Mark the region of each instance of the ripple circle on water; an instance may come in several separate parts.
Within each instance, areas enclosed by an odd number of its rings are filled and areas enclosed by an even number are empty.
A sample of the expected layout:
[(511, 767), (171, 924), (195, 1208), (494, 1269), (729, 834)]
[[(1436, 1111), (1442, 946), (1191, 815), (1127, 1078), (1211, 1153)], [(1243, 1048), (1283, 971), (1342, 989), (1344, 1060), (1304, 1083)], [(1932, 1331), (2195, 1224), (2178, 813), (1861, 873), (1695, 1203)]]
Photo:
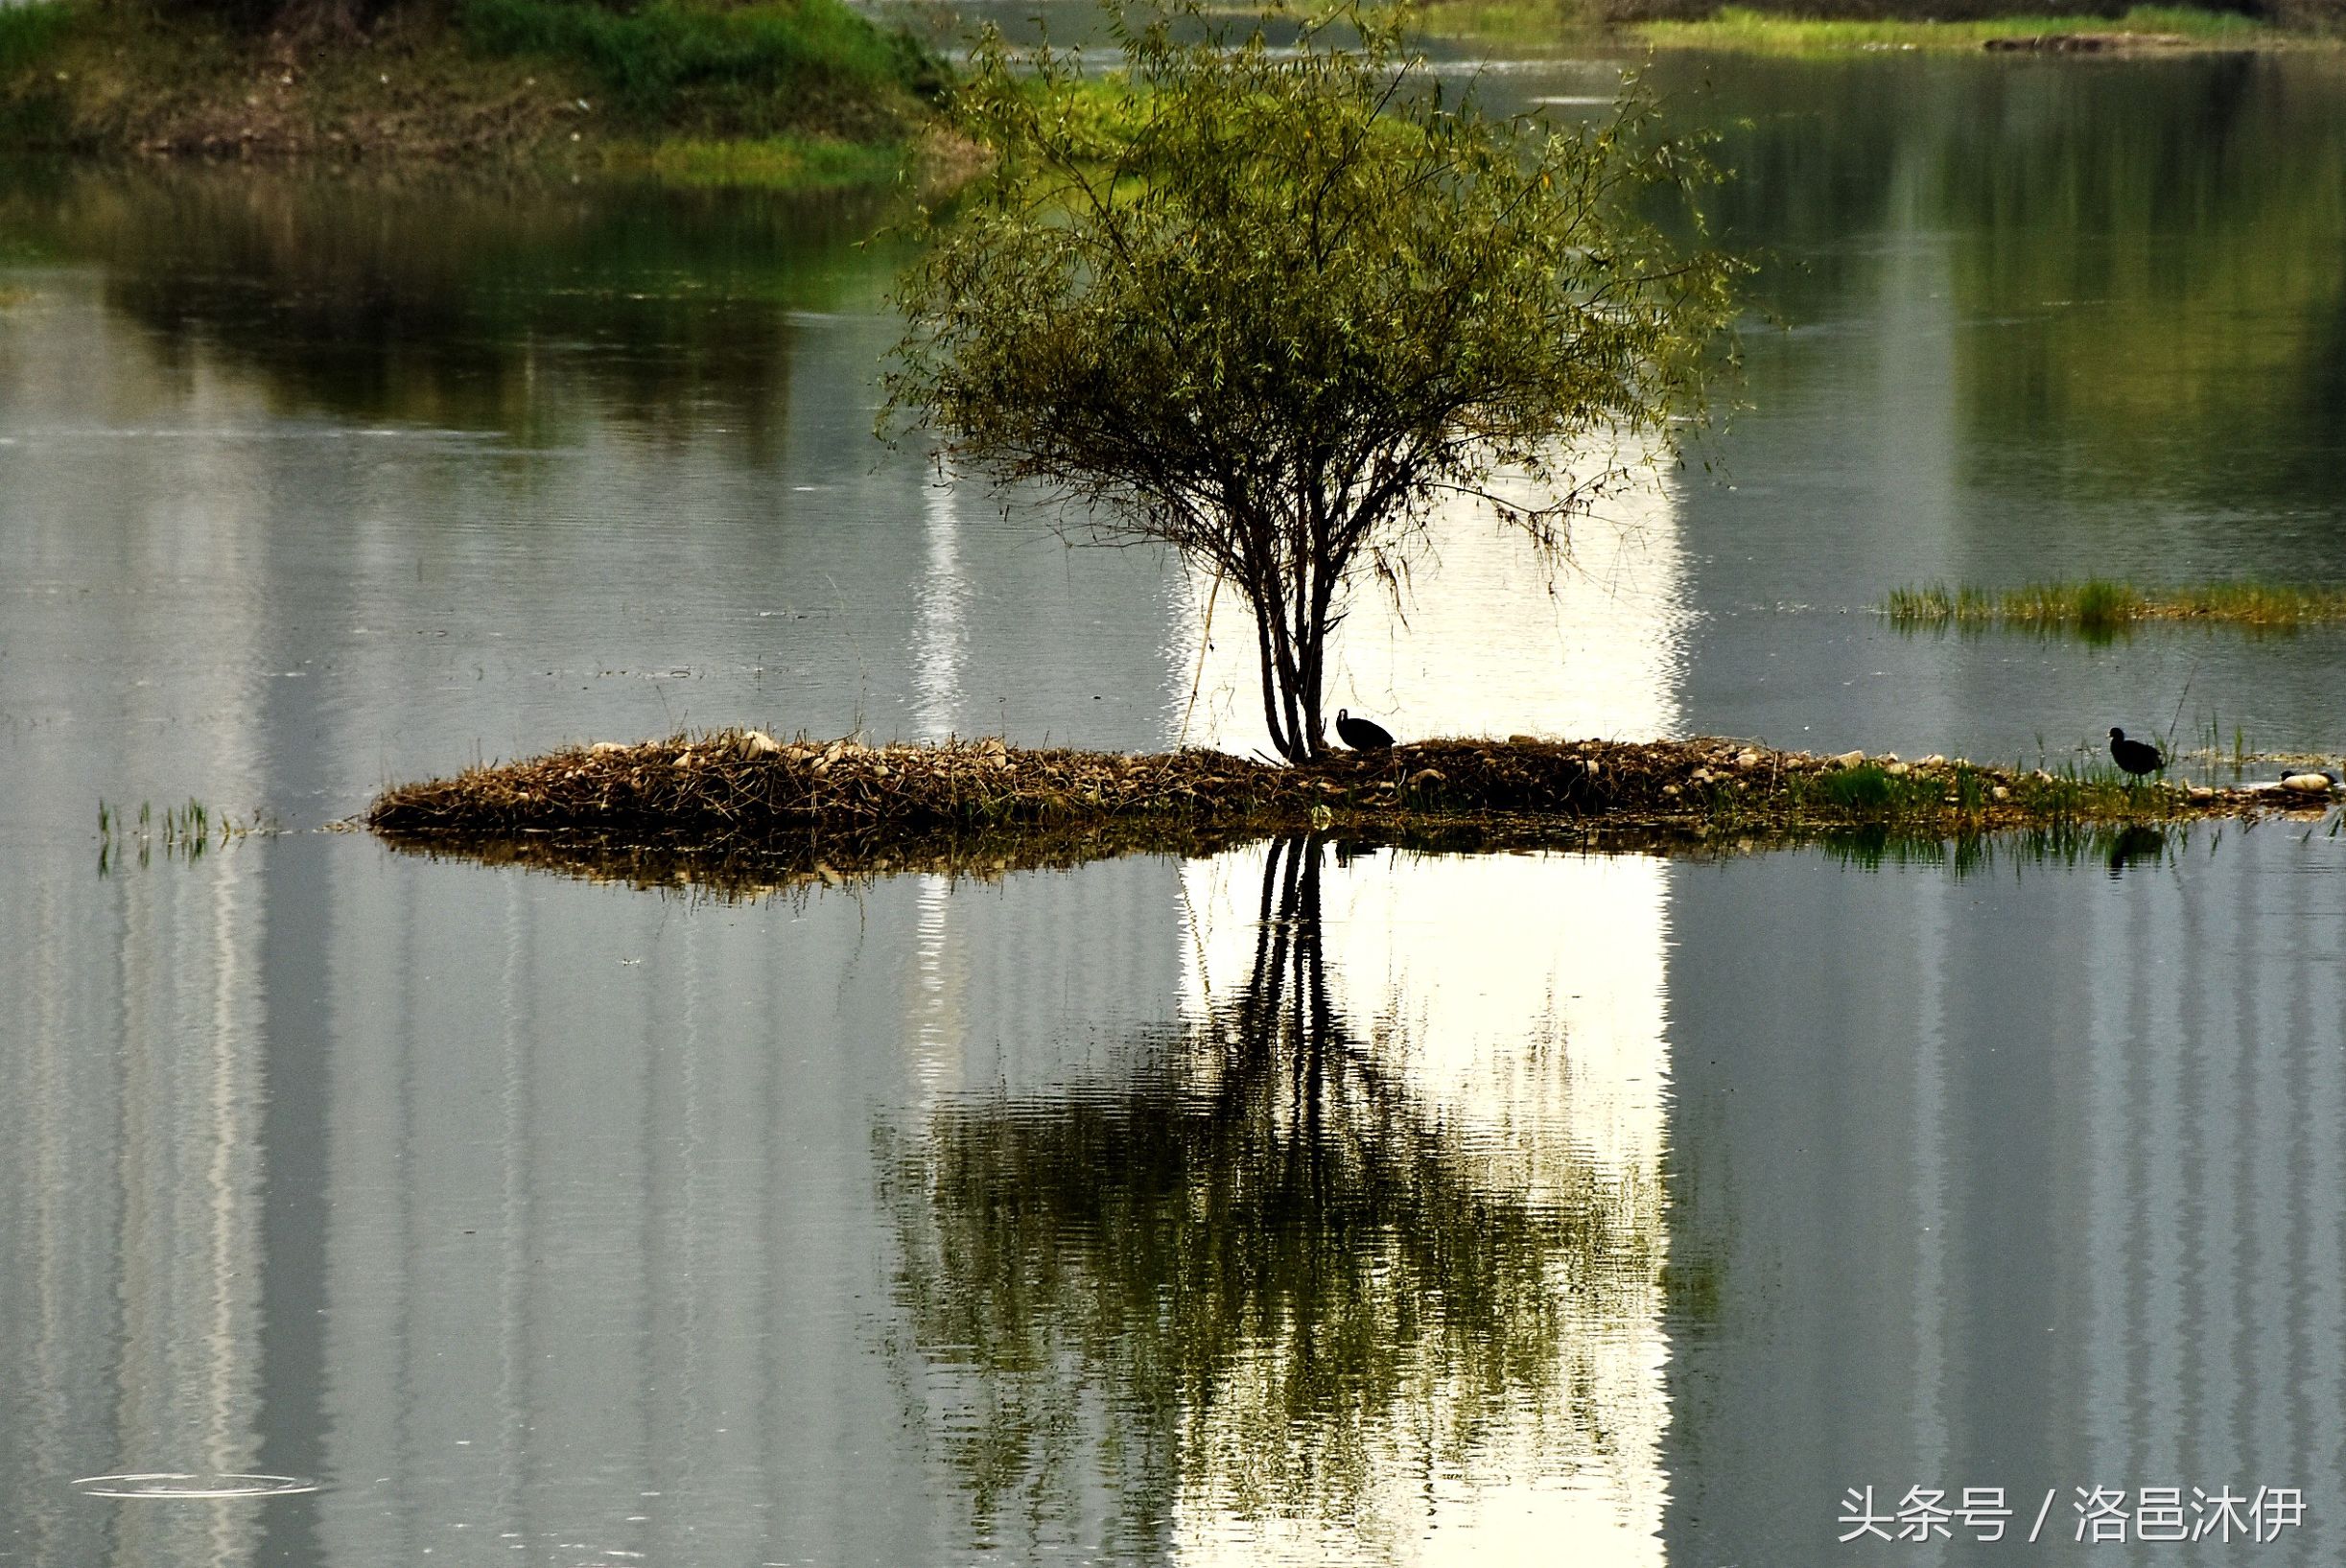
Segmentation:
[(113, 1498), (197, 1499), (258, 1498), (318, 1491), (319, 1484), (311, 1478), (280, 1475), (156, 1472), (92, 1476), (72, 1480), (72, 1488), (88, 1496)]

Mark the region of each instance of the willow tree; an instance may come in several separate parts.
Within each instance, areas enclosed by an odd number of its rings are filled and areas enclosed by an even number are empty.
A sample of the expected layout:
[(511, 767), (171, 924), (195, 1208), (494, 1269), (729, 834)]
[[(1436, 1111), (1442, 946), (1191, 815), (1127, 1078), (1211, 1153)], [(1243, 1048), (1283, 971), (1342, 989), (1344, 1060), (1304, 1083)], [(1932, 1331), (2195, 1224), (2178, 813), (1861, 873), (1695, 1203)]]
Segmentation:
[(1264, 16), (1242, 35), (1192, 5), (1132, 25), (1111, 5), (1122, 70), (1087, 81), (1079, 53), (982, 36), (957, 94), (962, 123), (993, 154), (990, 176), (935, 230), (899, 286), (908, 326), (889, 378), (888, 414), (932, 433), (944, 461), (1057, 503), (1078, 537), (1167, 544), (1243, 594), (1258, 633), (1263, 708), (1273, 744), (1291, 761), (1322, 756), (1329, 637), (1364, 581), (1395, 586), (1436, 512), (1461, 496), (1487, 503), (1553, 561), (1566, 550), (1571, 520), (1634, 467), (1671, 456), (1681, 417), (1699, 409), (1708, 351), (1726, 316), (1735, 263), (1705, 246), (1693, 196), (1710, 173), (1696, 148), (1660, 134), (1652, 104), (1632, 95), (1599, 123), (1562, 127), (1485, 112), (1475, 94), (1450, 92), (1405, 46), (1400, 12), (1345, 0), (1302, 22), (1295, 48), (1273, 48)]

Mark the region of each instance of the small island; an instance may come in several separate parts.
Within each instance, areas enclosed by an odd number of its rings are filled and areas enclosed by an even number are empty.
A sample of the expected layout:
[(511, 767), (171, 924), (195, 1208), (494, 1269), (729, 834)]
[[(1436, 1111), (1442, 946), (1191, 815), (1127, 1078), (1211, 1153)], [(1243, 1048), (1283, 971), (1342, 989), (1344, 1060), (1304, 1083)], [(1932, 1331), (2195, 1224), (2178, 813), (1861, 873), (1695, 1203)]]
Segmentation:
[(2000, 768), (1939, 756), (1818, 755), (1716, 737), (1650, 742), (1535, 737), (1437, 739), (1287, 766), (1205, 750), (1141, 755), (1016, 747), (997, 737), (935, 744), (868, 744), (855, 737), (779, 740), (762, 730), (728, 729), (636, 743), (600, 742), (387, 789), (365, 812), (364, 824), (398, 847), (652, 881), (709, 880), (741, 889), (931, 870), (993, 872), (1134, 853), (1189, 853), (1295, 831), (1414, 845), (1731, 847), (1823, 840), (1922, 846), (2033, 832), (2087, 842), (2096, 833), (2328, 807), (2332, 791), (2130, 781), (2114, 768)]

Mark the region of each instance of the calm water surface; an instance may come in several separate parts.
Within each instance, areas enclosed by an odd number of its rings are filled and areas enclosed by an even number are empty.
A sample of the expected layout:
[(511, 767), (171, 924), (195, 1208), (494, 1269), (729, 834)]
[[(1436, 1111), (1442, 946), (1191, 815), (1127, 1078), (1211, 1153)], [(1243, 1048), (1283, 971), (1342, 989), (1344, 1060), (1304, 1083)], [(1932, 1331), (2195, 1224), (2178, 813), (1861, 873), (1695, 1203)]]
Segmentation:
[[(1254, 743), (1244, 626), (1161, 559), (1079, 550), (870, 438), (892, 254), (868, 202), (269, 173), (12, 168), (1, 176), (0, 607), (0, 938), (9, 953), (0, 1158), (0, 1562), (628, 1564), (1557, 1560), (1692, 1565), (2132, 1559), (2133, 1547), (2076, 1545), (2078, 1488), (2302, 1488), (2308, 1519), (2277, 1542), (2159, 1549), (2328, 1564), (2346, 1551), (2346, 838), (2280, 824), (1962, 866), (1835, 855), (1424, 857), (1320, 842), (745, 904), (407, 856), (323, 826), (390, 781), (572, 740), (719, 723), (1135, 746)], [(2108, 728), (2220, 727), (2268, 748), (2334, 748), (2342, 641), (2180, 633), (2110, 644), (1896, 636), (1867, 607), (1924, 576), (2346, 574), (2346, 74), (2322, 59), (1668, 66), (1664, 84), (1727, 131), (1726, 233), (1769, 258), (1736, 420), (1697, 463), (1592, 521), (1555, 592), (1487, 525), (1450, 519), (1408, 617), (1356, 617), (1338, 699), (1404, 732), (1723, 733), (1796, 744), (2063, 759)], [(2057, 1487), (2040, 1543), (1838, 1544), (1848, 1488), (2004, 1486), (2016, 1538)], [(99, 855), (97, 807), (190, 799), (296, 830), (209, 853)], [(77, 1480), (151, 1472), (296, 1476), (317, 1489), (269, 1499), (100, 1499)], [(1494, 67), (1486, 90), (1528, 102), (1608, 95), (1614, 63)]]

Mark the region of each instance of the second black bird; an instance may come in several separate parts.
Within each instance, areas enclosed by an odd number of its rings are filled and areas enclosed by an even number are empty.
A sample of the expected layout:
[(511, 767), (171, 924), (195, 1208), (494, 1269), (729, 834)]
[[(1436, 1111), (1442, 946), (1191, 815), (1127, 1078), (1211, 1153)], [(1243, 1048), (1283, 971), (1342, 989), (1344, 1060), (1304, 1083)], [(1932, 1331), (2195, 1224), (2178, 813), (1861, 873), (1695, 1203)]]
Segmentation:
[(2113, 727), (2109, 732), (2111, 756), (2118, 765), (2129, 775), (2139, 777), (2162, 769), (2167, 765), (2165, 758), (2155, 746), (2139, 740), (2128, 739), (2121, 728)]
[(1394, 744), (1394, 737), (1381, 726), (1372, 721), (1349, 716), (1348, 710), (1340, 708), (1336, 722), (1337, 735), (1352, 749), (1362, 751), (1390, 749)]

